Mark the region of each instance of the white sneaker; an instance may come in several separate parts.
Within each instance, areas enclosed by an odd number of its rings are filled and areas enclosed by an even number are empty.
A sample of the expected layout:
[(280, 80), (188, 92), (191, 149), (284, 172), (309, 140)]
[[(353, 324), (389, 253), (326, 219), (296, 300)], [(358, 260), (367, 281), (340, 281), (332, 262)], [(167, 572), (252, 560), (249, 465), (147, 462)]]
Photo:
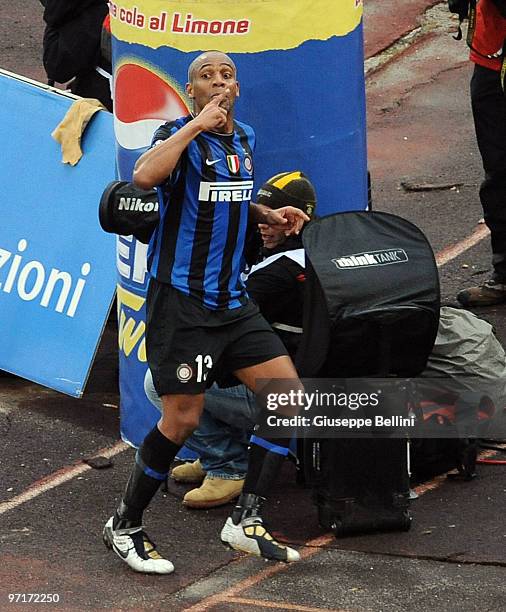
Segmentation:
[(174, 566), (170, 561), (163, 559), (157, 551), (154, 544), (143, 530), (142, 527), (134, 528), (113, 530), (113, 516), (107, 522), (103, 531), (103, 540), (107, 548), (111, 549), (131, 568), (135, 571), (144, 573), (169, 574), (174, 571)]
[(278, 543), (265, 528), (261, 517), (257, 516), (244, 519), (237, 525), (234, 524), (231, 517), (228, 518), (221, 532), (221, 541), (235, 550), (246, 552), (263, 558), (287, 562), (294, 562), (300, 560), (300, 555), (296, 550)]

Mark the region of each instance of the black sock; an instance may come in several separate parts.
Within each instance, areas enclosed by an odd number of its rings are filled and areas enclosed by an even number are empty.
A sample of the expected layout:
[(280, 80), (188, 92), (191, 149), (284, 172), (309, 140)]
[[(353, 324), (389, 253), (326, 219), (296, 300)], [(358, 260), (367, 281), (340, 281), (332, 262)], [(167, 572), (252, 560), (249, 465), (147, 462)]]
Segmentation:
[(279, 472), (287, 454), (290, 440), (277, 438), (276, 439), (260, 438), (252, 436), (248, 457), (248, 468), (243, 489), (243, 494), (254, 494), (265, 498), (267, 495)]
[(180, 444), (176, 444), (164, 436), (156, 425), (146, 437), (137, 452), (135, 463), (128, 482), (122, 499), (115, 514), (115, 519), (113, 523), (113, 528), (128, 528), (142, 525), (142, 513), (150, 502), (161, 484), (167, 477), (171, 464), (180, 448)]

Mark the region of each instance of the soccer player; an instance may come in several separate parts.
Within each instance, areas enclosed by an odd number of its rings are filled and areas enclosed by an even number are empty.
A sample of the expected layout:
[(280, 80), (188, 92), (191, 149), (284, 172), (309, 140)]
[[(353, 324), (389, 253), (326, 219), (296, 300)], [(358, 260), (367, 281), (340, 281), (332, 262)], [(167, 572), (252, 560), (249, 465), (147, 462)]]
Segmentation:
[[(186, 439), (198, 425), (203, 406), (205, 389), (219, 376), (232, 373), (255, 393), (260, 392), (258, 380), (285, 379), (292, 390), (301, 388), (295, 369), (282, 342), (249, 299), (240, 277), (247, 219), (282, 229), (288, 234), (297, 234), (309, 218), (301, 209), (289, 206), (273, 210), (252, 203), (254, 133), (251, 127), (234, 120), (234, 104), (239, 92), (235, 64), (222, 52), (211, 51), (199, 55), (190, 65), (186, 90), (194, 104), (194, 113), (162, 126), (154, 135), (152, 148), (140, 157), (134, 169), (134, 182), (143, 189), (159, 187), (161, 220), (148, 249), (148, 266), (151, 277), (147, 295), (147, 357), (156, 390), (162, 401), (162, 417), (140, 446), (125, 492), (114, 515), (105, 523), (103, 541), (136, 572), (167, 574), (174, 570), (173, 564), (160, 555), (142, 527), (143, 512), (167, 475), (174, 457)], [(288, 440), (266, 439), (253, 436), (249, 456), (249, 464), (242, 495), (221, 533), (221, 540), (233, 548), (270, 559), (293, 561), (300, 559), (297, 551), (276, 542), (263, 525), (261, 507), (268, 490), (288, 451)]]
[[(204, 410), (198, 427), (186, 441), (185, 446), (198, 455), (199, 459), (174, 467), (170, 476), (178, 482), (202, 484), (197, 488), (188, 491), (183, 499), (183, 505), (193, 508), (209, 508), (222, 505), (236, 499), (242, 491), (248, 463), (247, 451), (251, 434), (257, 420), (258, 406), (252, 393), (243, 385), (221, 388), (215, 384), (205, 392)], [(256, 263), (249, 268), (245, 283), (248, 294), (255, 301), (264, 317), (282, 340), (290, 355), (294, 360), (302, 335), (302, 326), (305, 278), (305, 259), (302, 241), (303, 228), (299, 235), (291, 236), (264, 224), (259, 224), (259, 231), (263, 246), (257, 254)], [(289, 204), (303, 210), (311, 219), (315, 216), (316, 193), (309, 179), (300, 171), (291, 171), (278, 174), (267, 181), (257, 192), (256, 202), (275, 209)], [(158, 410), (162, 411), (161, 402), (153, 386), (151, 371), (147, 369), (144, 386), (147, 397)]]

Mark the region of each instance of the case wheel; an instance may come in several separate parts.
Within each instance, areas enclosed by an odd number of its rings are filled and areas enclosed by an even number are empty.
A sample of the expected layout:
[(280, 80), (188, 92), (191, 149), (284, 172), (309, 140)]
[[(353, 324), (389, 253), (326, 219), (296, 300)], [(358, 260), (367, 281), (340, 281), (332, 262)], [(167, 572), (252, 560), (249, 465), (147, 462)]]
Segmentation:
[(318, 522), (320, 526), (324, 529), (329, 529), (333, 530), (333, 525), (335, 521), (333, 514), (329, 508), (325, 506), (318, 506)]
[(336, 537), (341, 537), (345, 535), (346, 534), (346, 530), (344, 529), (343, 522), (339, 520), (336, 520), (332, 523), (331, 528)]
[(410, 530), (412, 522), (412, 517), (409, 511), (407, 511), (403, 514), (403, 518), (401, 526), (402, 531), (406, 532)]

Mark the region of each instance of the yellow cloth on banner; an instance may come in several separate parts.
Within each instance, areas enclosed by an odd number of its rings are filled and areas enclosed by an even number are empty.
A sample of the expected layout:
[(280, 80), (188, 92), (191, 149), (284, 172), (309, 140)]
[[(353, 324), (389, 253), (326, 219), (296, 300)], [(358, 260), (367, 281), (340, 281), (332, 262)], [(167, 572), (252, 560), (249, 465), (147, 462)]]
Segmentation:
[(54, 139), (61, 144), (62, 156), (62, 163), (67, 163), (74, 166), (78, 163), (83, 154), (80, 144), (82, 135), (93, 115), (101, 109), (106, 110), (102, 103), (99, 100), (91, 98), (84, 98), (75, 101), (69, 109), (63, 119), (51, 134)]

